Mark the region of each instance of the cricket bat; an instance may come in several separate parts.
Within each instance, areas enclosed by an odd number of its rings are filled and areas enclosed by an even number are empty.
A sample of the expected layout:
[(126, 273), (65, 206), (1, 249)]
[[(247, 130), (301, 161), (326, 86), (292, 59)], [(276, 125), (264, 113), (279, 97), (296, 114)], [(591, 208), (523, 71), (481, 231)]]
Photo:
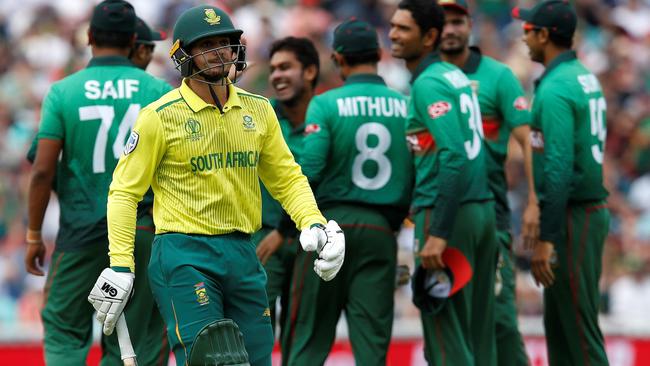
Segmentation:
[(116, 328), (121, 356), (122, 361), (124, 366), (137, 366), (136, 355), (132, 345), (126, 321), (123, 312), (118, 319), (117, 323)]

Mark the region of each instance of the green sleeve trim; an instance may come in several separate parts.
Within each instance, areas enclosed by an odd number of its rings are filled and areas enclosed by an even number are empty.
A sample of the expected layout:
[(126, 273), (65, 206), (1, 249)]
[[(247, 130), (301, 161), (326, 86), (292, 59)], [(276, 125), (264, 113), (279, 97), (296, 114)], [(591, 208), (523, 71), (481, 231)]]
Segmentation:
[(116, 272), (123, 273), (131, 273), (131, 271), (129, 267), (113, 266), (112, 265), (111, 269)]
[(156, 109), (156, 112), (159, 112), (165, 108), (171, 105), (172, 104), (176, 103), (184, 99), (181, 96), (180, 98), (170, 101), (162, 105)]

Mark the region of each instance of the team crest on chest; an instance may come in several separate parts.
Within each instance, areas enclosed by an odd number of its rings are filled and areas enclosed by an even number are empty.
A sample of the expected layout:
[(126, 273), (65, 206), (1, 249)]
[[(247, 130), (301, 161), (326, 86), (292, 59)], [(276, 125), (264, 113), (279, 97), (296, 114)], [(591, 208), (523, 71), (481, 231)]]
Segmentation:
[(246, 132), (247, 131), (255, 131), (256, 129), (256, 125), (254, 121), (253, 120), (252, 116), (248, 115), (244, 115), (246, 116), (243, 116), (243, 126)]
[(184, 127), (187, 134), (186, 138), (192, 141), (196, 141), (203, 137), (202, 133), (201, 132), (202, 127), (199, 121), (191, 118), (186, 121), (186, 122)]

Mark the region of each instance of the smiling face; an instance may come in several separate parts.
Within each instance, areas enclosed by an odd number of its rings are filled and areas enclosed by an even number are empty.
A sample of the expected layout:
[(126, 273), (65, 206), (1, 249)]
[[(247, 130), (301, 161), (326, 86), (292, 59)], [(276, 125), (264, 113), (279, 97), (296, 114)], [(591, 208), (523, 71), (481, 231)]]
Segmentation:
[(391, 41), (391, 55), (396, 58), (411, 60), (419, 58), (423, 52), (423, 38), (420, 29), (415, 20), (411, 15), (410, 10), (398, 9), (394, 14), (390, 21), (390, 26), (389, 37)]
[(310, 86), (313, 80), (313, 75), (308, 81), (305, 69), (292, 51), (281, 50), (274, 53), (270, 60), (270, 70), (269, 81), (275, 92), (277, 100), (284, 103), (291, 104), (291, 102), (298, 100)]
[(227, 76), (230, 69), (237, 56), (232, 49), (230, 39), (224, 36), (214, 36), (201, 39), (190, 46), (190, 54), (193, 58), (194, 64), (197, 70), (194, 70), (207, 81), (215, 82), (220, 80)]
[(442, 34), (440, 48), (440, 52), (447, 54), (457, 54), (462, 52), (468, 45), (471, 32), (471, 21), (467, 15), (455, 10), (445, 10), (445, 23)]

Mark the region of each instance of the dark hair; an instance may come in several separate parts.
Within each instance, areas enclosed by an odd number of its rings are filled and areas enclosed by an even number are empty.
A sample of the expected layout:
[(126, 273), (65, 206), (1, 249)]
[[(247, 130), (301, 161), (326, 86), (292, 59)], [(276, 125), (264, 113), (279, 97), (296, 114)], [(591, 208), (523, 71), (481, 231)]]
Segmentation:
[(90, 26), (90, 33), (94, 42), (92, 43), (98, 47), (123, 48), (130, 48), (132, 44), (134, 33), (118, 32), (101, 30)]
[(343, 54), (342, 55), (349, 67), (350, 66), (354, 66), (364, 64), (375, 64), (379, 62), (380, 58), (379, 50), (372, 50), (370, 51), (366, 51), (353, 53)]
[(564, 35), (559, 35), (556, 33), (549, 31), (549, 40), (555, 45), (561, 48), (571, 49), (573, 45), (573, 38), (570, 36), (568, 37)]
[(304, 69), (312, 65), (316, 66), (316, 76), (312, 83), (312, 87), (315, 87), (318, 81), (320, 70), (320, 62), (318, 53), (312, 41), (306, 38), (296, 37), (289, 36), (275, 41), (271, 46), (269, 53), (269, 59), (276, 53), (280, 51), (287, 51), (293, 53)]
[(411, 15), (420, 29), (421, 34), (423, 35), (433, 28), (437, 30), (438, 35), (433, 47), (436, 49), (440, 41), (444, 24), (444, 10), (435, 0), (402, 0), (398, 5), (398, 9), (410, 11)]

